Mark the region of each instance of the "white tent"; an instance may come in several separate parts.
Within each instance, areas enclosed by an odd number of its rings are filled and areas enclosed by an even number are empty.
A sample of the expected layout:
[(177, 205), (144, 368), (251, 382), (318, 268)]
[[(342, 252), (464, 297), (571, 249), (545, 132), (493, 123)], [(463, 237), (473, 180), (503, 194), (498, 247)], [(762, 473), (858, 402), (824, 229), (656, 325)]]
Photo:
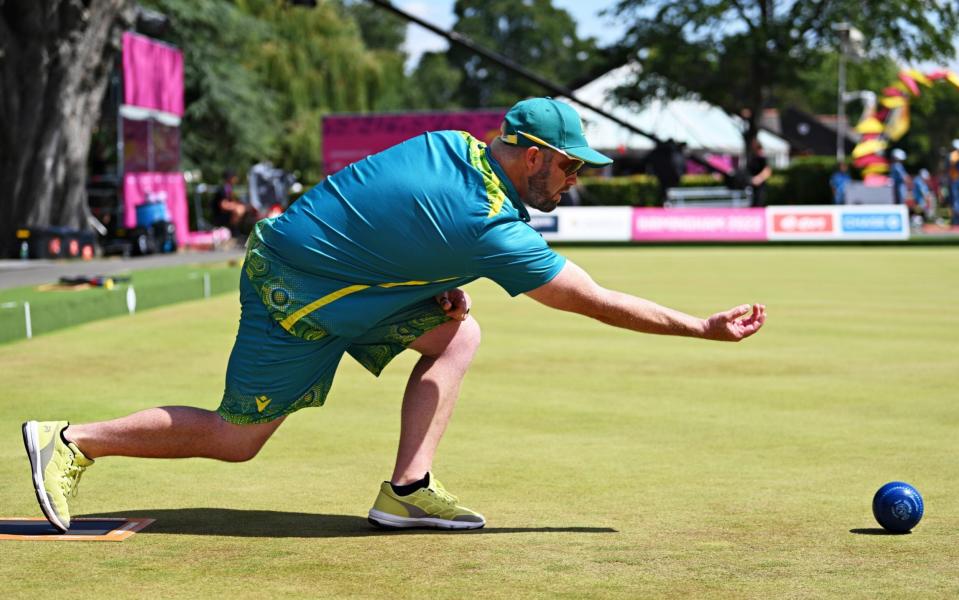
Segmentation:
[[(690, 149), (719, 154), (744, 155), (743, 132), (745, 128), (745, 121), (703, 101), (693, 100), (652, 101), (640, 111), (617, 104), (613, 99), (613, 91), (631, 81), (639, 67), (628, 64), (613, 70), (574, 91), (575, 95), (584, 101), (602, 108), (622, 120), (663, 140), (671, 139), (685, 144)], [(577, 106), (583, 118), (586, 133), (592, 147), (613, 152), (623, 148), (630, 150), (650, 150), (655, 144), (649, 139), (626, 128), (607, 118)], [(761, 130), (758, 137), (772, 166), (779, 168), (787, 166), (789, 159), (789, 145), (787, 141), (765, 130)]]

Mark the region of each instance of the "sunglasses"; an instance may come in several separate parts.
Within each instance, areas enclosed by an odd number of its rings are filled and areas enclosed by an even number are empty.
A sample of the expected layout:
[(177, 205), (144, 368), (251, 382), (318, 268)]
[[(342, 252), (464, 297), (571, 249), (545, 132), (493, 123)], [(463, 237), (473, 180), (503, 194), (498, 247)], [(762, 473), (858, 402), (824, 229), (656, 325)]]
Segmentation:
[[(565, 175), (569, 177), (580, 171), (585, 165), (585, 161), (571, 156), (566, 152), (531, 134), (520, 131), (518, 133), (533, 142), (535, 147), (542, 149), (549, 149), (559, 154), (570, 162), (565, 167), (561, 167)], [(511, 145), (518, 145), (518, 139), (516, 135), (504, 135), (499, 138), (504, 142)]]

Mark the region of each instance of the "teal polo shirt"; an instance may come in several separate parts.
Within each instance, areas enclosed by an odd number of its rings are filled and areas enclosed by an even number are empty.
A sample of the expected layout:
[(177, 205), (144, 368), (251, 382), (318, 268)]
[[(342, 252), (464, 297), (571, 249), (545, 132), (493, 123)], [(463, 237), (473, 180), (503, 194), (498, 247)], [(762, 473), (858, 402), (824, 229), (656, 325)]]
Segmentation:
[(305, 194), (280, 216), (258, 223), (248, 245), (246, 272), (273, 318), (286, 330), (304, 339), (319, 339), (327, 335), (355, 338), (395, 313), (442, 292), (486, 276), (514, 296), (550, 282), (566, 263), (528, 223), (530, 217), (510, 181), (485, 144), (463, 131), (442, 131), (423, 134), (344, 168)]

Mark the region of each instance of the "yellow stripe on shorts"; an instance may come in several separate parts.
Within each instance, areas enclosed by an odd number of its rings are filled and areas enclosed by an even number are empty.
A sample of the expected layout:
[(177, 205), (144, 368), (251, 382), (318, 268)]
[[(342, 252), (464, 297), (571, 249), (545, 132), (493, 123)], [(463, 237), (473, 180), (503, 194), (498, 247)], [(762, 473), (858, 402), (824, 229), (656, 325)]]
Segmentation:
[(435, 283), (439, 283), (456, 279), (458, 277), (449, 277), (447, 278), (430, 281), (413, 280), (404, 282), (386, 283), (381, 284), (377, 287), (386, 288), (390, 288), (402, 286), (412, 286), (425, 285)]
[[(281, 326), (288, 331), (301, 319), (310, 313), (322, 307), (348, 295), (361, 291), (370, 287), (370, 285), (356, 284), (338, 290), (320, 298), (301, 308), (288, 316), (280, 322)], [(459, 277), (456, 276), (432, 281), (410, 280), (412, 281), (387, 283), (379, 284), (378, 287), (385, 288), (390, 288), (404, 286), (416, 286), (455, 280)]]
[(368, 288), (371, 286), (359, 284), (346, 287), (326, 295), (301, 308), (284, 319), (279, 323), (283, 328), (290, 331), (294, 324), (308, 314), (322, 307), (343, 297)]

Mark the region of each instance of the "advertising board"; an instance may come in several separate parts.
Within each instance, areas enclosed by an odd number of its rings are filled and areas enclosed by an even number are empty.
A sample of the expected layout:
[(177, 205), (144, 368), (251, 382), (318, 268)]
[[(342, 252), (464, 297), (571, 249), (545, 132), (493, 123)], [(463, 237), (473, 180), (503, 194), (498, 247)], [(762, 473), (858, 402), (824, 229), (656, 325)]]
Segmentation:
[(772, 241), (829, 241), (904, 240), (909, 238), (909, 225), (907, 209), (901, 205), (863, 205), (847, 206), (775, 206), (767, 207), (767, 227), (768, 239)]
[(564, 206), (547, 213), (530, 209), (531, 224), (547, 241), (572, 242), (751, 242), (774, 241), (864, 241), (903, 240), (909, 238), (909, 223), (906, 207), (891, 205), (866, 205), (862, 206), (774, 206), (763, 208), (724, 209), (716, 208), (664, 208)]
[(331, 115), (324, 117), (322, 123), (324, 172), (329, 175), (354, 162), (428, 131), (453, 130), (467, 131), (477, 138), (488, 143), (498, 134), (506, 109), (486, 110), (354, 115)]
[(766, 237), (766, 217), (764, 208), (677, 208), (673, 209), (659, 208), (637, 208), (633, 208), (632, 241), (666, 242), (671, 241), (764, 241)]
[(533, 209), (529, 210), (531, 218), (530, 225), (540, 232), (547, 241), (586, 241), (609, 242), (629, 242), (631, 237), (630, 226), (633, 207), (559, 207), (547, 214)]

